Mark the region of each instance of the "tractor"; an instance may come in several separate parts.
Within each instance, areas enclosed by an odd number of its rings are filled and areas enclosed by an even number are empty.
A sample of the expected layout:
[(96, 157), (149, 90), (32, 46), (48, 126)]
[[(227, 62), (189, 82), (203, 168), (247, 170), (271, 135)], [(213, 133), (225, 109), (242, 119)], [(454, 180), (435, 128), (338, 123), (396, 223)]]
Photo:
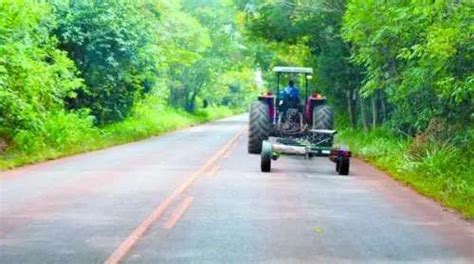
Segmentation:
[[(333, 112), (331, 107), (327, 105), (327, 98), (317, 93), (309, 93), (308, 82), (312, 77), (313, 69), (302, 67), (288, 67), (278, 66), (273, 68), (273, 72), (276, 73), (276, 88), (274, 92), (266, 92), (259, 96), (257, 100), (251, 104), (249, 118), (248, 153), (261, 155), (261, 172), (270, 172), (272, 159), (276, 161), (281, 155), (298, 155), (310, 159), (315, 156), (329, 156), (330, 160), (336, 163), (336, 171), (341, 175), (348, 175), (351, 153), (346, 146), (333, 146), (333, 140), (336, 132), (333, 128)], [(280, 86), (281, 79), (286, 77), (290, 86), (281, 91)], [(298, 78), (303, 80), (304, 86), (303, 91), (293, 85)]]

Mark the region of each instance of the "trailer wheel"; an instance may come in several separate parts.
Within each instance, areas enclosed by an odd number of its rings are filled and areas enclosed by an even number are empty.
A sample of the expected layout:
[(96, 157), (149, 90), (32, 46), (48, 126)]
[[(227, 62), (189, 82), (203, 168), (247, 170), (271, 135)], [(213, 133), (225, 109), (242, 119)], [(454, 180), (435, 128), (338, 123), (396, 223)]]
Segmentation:
[(261, 171), (264, 172), (270, 172), (271, 168), (271, 163), (273, 152), (271, 143), (265, 140), (265, 141), (262, 142), (261, 159)]
[(265, 103), (261, 101), (253, 102), (250, 108), (249, 123), (248, 146), (248, 153), (255, 154), (261, 153), (262, 147), (262, 141), (268, 139), (271, 131), (271, 121), (269, 115), (269, 106)]
[(321, 105), (316, 107), (313, 110), (313, 129), (325, 129), (329, 130), (333, 129), (333, 113), (332, 108), (326, 105)]
[(347, 175), (349, 174), (350, 160), (349, 158), (344, 158), (337, 162), (338, 164), (339, 162), (339, 169), (338, 171), (339, 175)]

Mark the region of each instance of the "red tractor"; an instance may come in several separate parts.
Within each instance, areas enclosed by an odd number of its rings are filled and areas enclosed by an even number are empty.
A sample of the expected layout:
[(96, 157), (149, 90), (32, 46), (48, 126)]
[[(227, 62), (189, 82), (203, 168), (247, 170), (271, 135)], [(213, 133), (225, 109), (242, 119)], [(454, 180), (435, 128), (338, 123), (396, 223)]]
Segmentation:
[[(251, 105), (249, 123), (248, 152), (252, 154), (261, 154), (261, 170), (268, 173), (271, 169), (271, 161), (276, 159), (281, 155), (300, 155), (308, 158), (327, 155), (336, 163), (336, 169), (339, 174), (346, 176), (349, 172), (349, 160), (352, 153), (345, 147), (339, 147), (333, 148), (333, 139), (336, 132), (333, 128), (333, 111), (326, 103), (326, 97), (316, 93), (309, 95), (308, 86), (308, 81), (312, 76), (313, 72), (312, 68), (294, 67), (283, 67), (279, 66), (272, 69), (277, 75), (276, 93), (268, 92), (258, 97), (258, 100)], [(304, 76), (304, 101), (301, 100), (300, 91), (293, 85), (296, 77)], [(280, 92), (280, 81), (283, 73), (290, 79), (288, 87)]]

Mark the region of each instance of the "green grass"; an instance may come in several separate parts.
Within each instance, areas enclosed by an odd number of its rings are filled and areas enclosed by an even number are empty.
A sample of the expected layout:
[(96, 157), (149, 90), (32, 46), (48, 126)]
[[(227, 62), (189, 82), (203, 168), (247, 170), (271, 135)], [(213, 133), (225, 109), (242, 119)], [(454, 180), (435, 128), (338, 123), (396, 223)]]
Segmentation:
[(93, 120), (83, 113), (67, 113), (62, 111), (49, 115), (45, 122), (45, 130), (37, 132), (21, 131), (14, 138), (15, 145), (9, 147), (6, 152), (0, 155), (0, 170), (9, 169), (25, 165), (72, 155), (147, 138), (182, 128), (233, 115), (240, 111), (223, 107), (210, 107), (199, 110), (192, 114), (158, 104), (152, 101), (146, 101), (135, 107), (134, 113), (123, 121), (99, 128), (93, 125)]
[(400, 139), (393, 135), (383, 128), (379, 128), (366, 133), (360, 130), (346, 129), (339, 132), (337, 141), (348, 145), (356, 156), (368, 161), (383, 170), (389, 173), (392, 177), (414, 189), (419, 193), (437, 200), (445, 206), (456, 210), (469, 219), (474, 219), (474, 166), (472, 148), (467, 147), (463, 150), (447, 144), (430, 145), (414, 151), (412, 146), (413, 142), (409, 139)]

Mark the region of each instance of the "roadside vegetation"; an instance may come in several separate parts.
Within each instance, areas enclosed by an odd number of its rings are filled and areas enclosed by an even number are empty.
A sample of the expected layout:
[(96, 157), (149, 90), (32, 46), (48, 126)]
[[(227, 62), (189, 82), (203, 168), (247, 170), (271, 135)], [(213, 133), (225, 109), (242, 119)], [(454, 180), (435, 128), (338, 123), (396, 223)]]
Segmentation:
[(0, 0), (0, 170), (31, 163), (136, 140), (163, 133), (171, 130), (208, 121), (244, 111), (248, 102), (258, 91), (254, 81), (254, 68), (250, 49), (246, 48), (246, 39), (241, 35), (236, 15), (237, 10), (231, 1), (207, 2), (179, 0), (108, 1), (82, 0), (46, 1)]
[[(4, 169), (140, 139), (243, 111), (258, 93), (273, 88), (272, 67), (278, 65), (307, 66), (316, 69), (310, 84), (314, 91), (325, 94), (339, 117), (339, 141), (350, 145), (354, 153), (388, 172), (396, 179), (462, 213), (467, 217), (474, 218), (474, 113), (474, 34), (472, 1), (424, 1), (418, 0), (394, 1), (354, 0), (250, 0), (143, 0), (137, 1), (113, 0), (72, 0), (46, 1), (0, 0), (0, 169)], [(256, 78), (261, 73), (263, 80)]]
[(387, 171), (396, 179), (460, 212), (469, 218), (474, 218), (474, 125), (474, 51), (472, 15), (474, 11), (472, 1), (421, 1), (417, 0), (399, 1), (333, 0), (272, 1), (258, 0), (251, 3), (242, 0), (239, 7), (246, 12), (245, 24), (255, 41), (259, 40), (287, 51), (286, 54), (304, 54), (304, 56), (293, 56), (294, 64), (313, 66), (316, 70), (312, 87), (326, 95), (340, 117), (336, 125), (339, 130), (338, 141), (349, 145), (356, 155)]
[(338, 141), (350, 146), (355, 155), (373, 164), (401, 182), (412, 187), (419, 192), (440, 202), (448, 207), (458, 210), (467, 218), (474, 218), (474, 174), (472, 169), (474, 165), (472, 152), (466, 152), (461, 148), (448, 143), (436, 142), (426, 143), (419, 137), (413, 139), (405, 137), (400, 137), (386, 128), (381, 127), (366, 132), (360, 129), (346, 128), (339, 132)]
[(94, 150), (160, 135), (167, 132), (199, 124), (240, 113), (242, 109), (232, 109), (228, 107), (222, 107), (212, 106), (205, 109), (201, 109), (191, 113), (161, 104), (151, 104), (147, 102), (137, 105), (130, 116), (119, 122), (99, 127), (95, 126), (92, 118), (85, 116), (78, 116), (61, 112), (57, 113), (46, 121), (44, 125), (44, 132), (40, 134), (35, 132), (23, 131), (16, 136), (16, 147), (9, 150), (0, 157), (0, 168), (10, 168), (42, 161)]

